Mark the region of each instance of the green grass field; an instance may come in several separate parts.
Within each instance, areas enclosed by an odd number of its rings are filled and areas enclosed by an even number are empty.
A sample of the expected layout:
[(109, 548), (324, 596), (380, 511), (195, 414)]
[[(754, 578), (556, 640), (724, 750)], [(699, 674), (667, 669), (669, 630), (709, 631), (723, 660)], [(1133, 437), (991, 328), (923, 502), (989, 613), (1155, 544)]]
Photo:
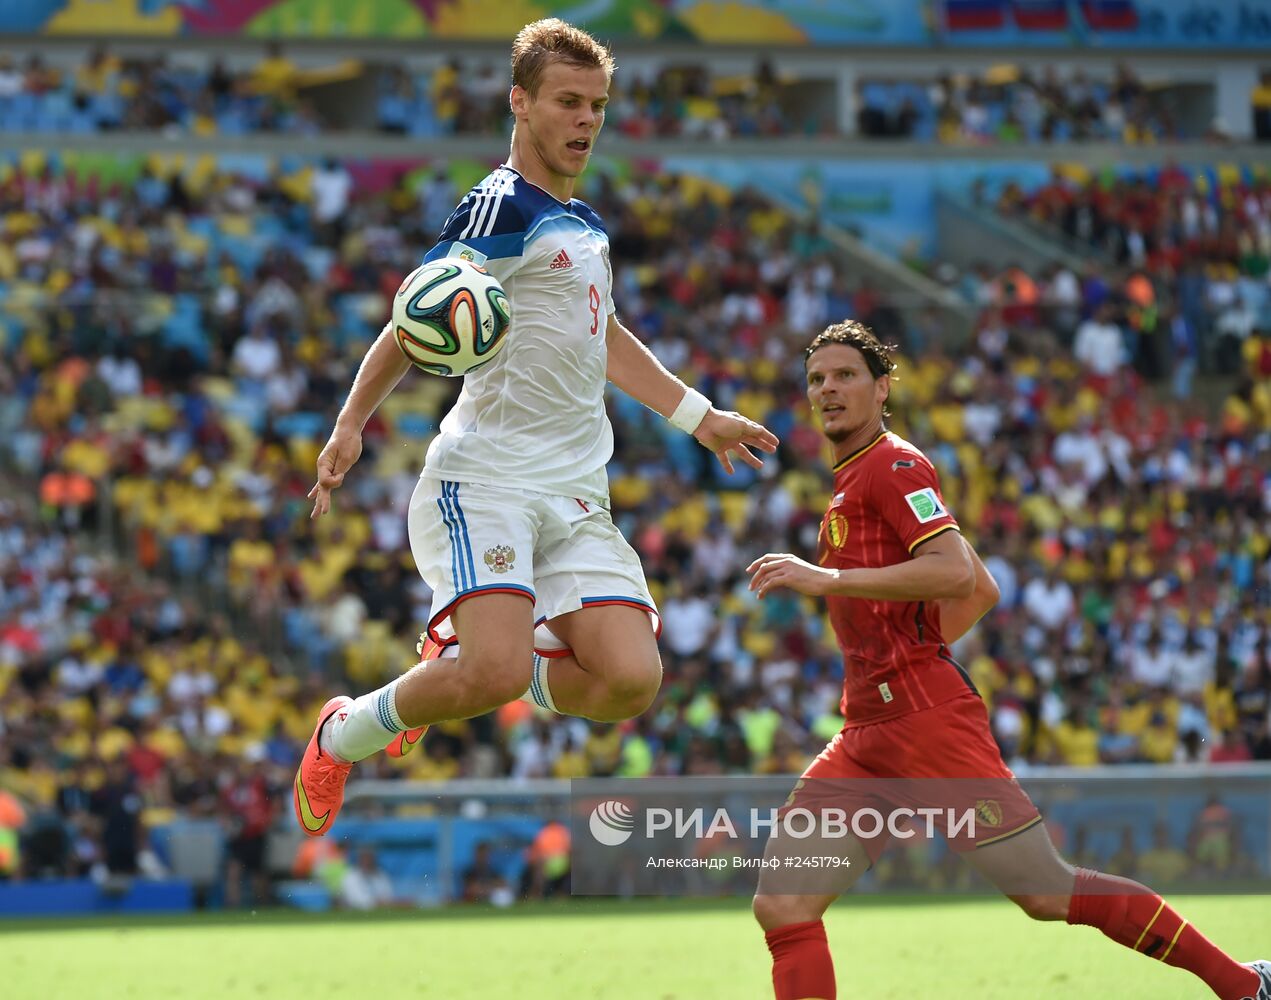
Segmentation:
[[(52, 920), (0, 922), (0, 992), (7, 1000), (124, 998), (226, 1000), (230, 998), (449, 998), (622, 998), (659, 1000), (770, 999), (768, 952), (745, 903), (567, 901), (506, 910), (448, 910), (361, 917), (275, 913), (65, 922)], [(1117, 948), (1092, 929), (1032, 923), (1007, 902), (991, 900), (895, 902), (861, 897), (841, 901), (826, 917), (842, 997), (857, 1000), (922, 997), (986, 1000), (1066, 997), (1168, 1000), (1209, 996), (1203, 984), (1188, 974)], [(1180, 911), (1241, 960), (1271, 956), (1271, 898), (1209, 896), (1177, 899)]]

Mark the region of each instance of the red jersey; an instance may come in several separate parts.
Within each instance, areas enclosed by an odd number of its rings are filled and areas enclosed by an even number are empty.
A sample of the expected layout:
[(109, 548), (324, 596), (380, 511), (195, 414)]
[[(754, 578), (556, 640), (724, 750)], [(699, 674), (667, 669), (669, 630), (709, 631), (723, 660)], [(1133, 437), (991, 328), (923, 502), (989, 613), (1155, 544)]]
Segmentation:
[(240, 837), (263, 837), (268, 831), (273, 819), (274, 812), (268, 785), (263, 777), (251, 776), (236, 781), (222, 793), (223, 807), (241, 822)]
[[(848, 726), (872, 723), (929, 708), (976, 690), (968, 675), (950, 654), (941, 634), (938, 607), (931, 602), (883, 600), (828, 596), (828, 612), (846, 663), (842, 709)], [(884, 431), (870, 444), (843, 459), (834, 468), (834, 494), (820, 529), (817, 558), (821, 566), (837, 569), (892, 566), (908, 560), (919, 544), (959, 527), (942, 499), (935, 468), (921, 451), (897, 435)]]

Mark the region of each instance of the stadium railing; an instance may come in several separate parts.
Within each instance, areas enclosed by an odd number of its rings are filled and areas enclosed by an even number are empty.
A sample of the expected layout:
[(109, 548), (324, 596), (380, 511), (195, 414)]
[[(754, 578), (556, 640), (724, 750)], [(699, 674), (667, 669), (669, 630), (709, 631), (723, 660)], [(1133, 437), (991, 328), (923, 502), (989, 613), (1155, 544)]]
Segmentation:
[[(1271, 890), (1271, 763), (1210, 766), (1168, 765), (1125, 765), (1116, 767), (1020, 769), (1019, 780), (1037, 804), (1060, 851), (1078, 864), (1116, 864), (1119, 852), (1129, 852), (1130, 863), (1154, 849), (1154, 837), (1164, 836), (1170, 849), (1187, 854), (1189, 867), (1177, 885), (1183, 889), (1242, 892)], [(445, 782), (353, 781), (348, 788), (344, 813), (333, 834), (346, 845), (378, 847), (383, 864), (405, 893), (434, 904), (453, 898), (476, 843), (492, 843), (496, 862), (512, 877), (523, 868), (523, 856), (537, 829), (552, 820), (569, 825), (574, 784), (567, 780), (464, 780)], [(797, 778), (792, 775), (691, 778), (704, 803), (737, 795), (780, 804)], [(613, 780), (613, 795), (674, 794), (688, 783), (678, 777)], [(932, 888), (910, 870), (905, 881), (893, 884), (885, 866), (862, 881), (862, 891)], [(273, 850), (281, 858), (300, 838), (288, 827), (277, 832)], [(588, 801), (595, 801), (598, 779), (590, 779), (582, 791)], [(956, 887), (971, 890), (984, 887), (970, 881)], [(939, 848), (929, 858), (934, 867), (943, 855)], [(689, 838), (684, 849), (691, 852), (696, 844)]]
[(988, 208), (978, 207), (968, 199), (946, 191), (936, 193), (935, 202), (938, 258), (966, 268), (982, 261), (997, 269), (1016, 266), (1037, 274), (1057, 262), (1075, 273), (1081, 273), (1092, 249), (1087, 246), (1085, 254), (1060, 232), (1047, 230), (1043, 232), (1021, 222), (1003, 217)]
[[(1216, 162), (1257, 165), (1265, 160), (1265, 145), (1237, 140), (1221, 144), (1172, 142), (1138, 146), (1104, 142), (1070, 143), (994, 147), (954, 146), (919, 141), (897, 144), (850, 137), (827, 137), (735, 138), (719, 142), (680, 137), (635, 139), (606, 132), (598, 145), (597, 158), (638, 158), (656, 160), (677, 157), (726, 157), (731, 160), (761, 159), (804, 160), (831, 158), (854, 162), (893, 163), (899, 159), (920, 163), (1051, 163), (1102, 166), (1154, 166), (1166, 163), (1206, 165)], [(457, 135), (429, 140), (425, 146), (416, 139), (367, 131), (304, 135), (260, 134), (170, 137), (157, 133), (43, 133), (0, 132), (0, 151), (18, 153), (34, 150), (97, 153), (183, 155), (250, 153), (286, 157), (397, 158), (451, 160), (469, 157), (495, 163), (507, 155), (508, 139), (504, 136)]]

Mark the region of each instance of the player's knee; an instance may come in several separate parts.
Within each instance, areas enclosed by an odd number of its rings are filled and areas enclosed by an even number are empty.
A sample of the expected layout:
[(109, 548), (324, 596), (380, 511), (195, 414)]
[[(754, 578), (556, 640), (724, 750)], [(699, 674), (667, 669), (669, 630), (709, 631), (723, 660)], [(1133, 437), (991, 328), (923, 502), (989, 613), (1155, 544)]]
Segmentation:
[(756, 920), (765, 932), (792, 924), (820, 919), (822, 913), (813, 904), (813, 897), (798, 895), (779, 895), (759, 893), (753, 897), (752, 910)]
[(652, 703), (661, 685), (662, 674), (660, 660), (655, 657), (651, 659), (642, 658), (620, 659), (605, 670), (605, 712), (607, 718), (596, 720), (614, 722), (633, 718), (643, 713)]
[(1067, 919), (1069, 909), (1067, 897), (1052, 895), (1028, 894), (1021, 894), (1008, 897), (1026, 914), (1033, 920), (1044, 921), (1055, 921)]
[(533, 668), (531, 652), (527, 649), (520, 650), (492, 647), (469, 653), (461, 650), (459, 676), (470, 690), (474, 699), (486, 702), (493, 708), (518, 699), (529, 687)]

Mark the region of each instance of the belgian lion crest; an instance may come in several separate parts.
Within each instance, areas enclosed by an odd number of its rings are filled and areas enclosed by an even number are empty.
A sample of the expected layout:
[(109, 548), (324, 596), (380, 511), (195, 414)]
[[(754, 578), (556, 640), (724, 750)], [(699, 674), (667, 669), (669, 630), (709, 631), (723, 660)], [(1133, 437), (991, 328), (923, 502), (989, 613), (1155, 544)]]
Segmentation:
[(976, 802), (975, 811), (979, 820), (987, 825), (994, 827), (999, 826), (1003, 820), (1003, 811), (1000, 805), (996, 800), (982, 799)]

